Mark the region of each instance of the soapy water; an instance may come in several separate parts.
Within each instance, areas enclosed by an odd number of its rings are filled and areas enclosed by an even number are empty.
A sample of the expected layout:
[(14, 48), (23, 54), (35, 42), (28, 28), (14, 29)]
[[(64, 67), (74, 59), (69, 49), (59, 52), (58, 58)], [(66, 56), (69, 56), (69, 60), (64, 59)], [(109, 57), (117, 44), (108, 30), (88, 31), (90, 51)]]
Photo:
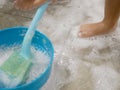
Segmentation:
[[(42, 89), (43, 90), (120, 90), (120, 31), (120, 23), (118, 26), (118, 32), (115, 32), (115, 34), (107, 35), (105, 37), (103, 36), (85, 39), (77, 38), (77, 34), (80, 29), (80, 24), (95, 22), (102, 20), (104, 13), (103, 15), (104, 5), (104, 0), (91, 0), (91, 2), (88, 1), (90, 0), (64, 0), (67, 1), (71, 1), (65, 6), (66, 5), (60, 6), (54, 5), (49, 8), (47, 13), (40, 26), (38, 26), (41, 30), (49, 36), (55, 45), (55, 51), (57, 55), (56, 55), (52, 70), (51, 75), (48, 81)], [(67, 40), (66, 41), (66, 36), (69, 31), (69, 35), (70, 34)], [(62, 47), (63, 42), (69, 43), (66, 46), (65, 43)], [(75, 28), (77, 25), (78, 29), (76, 30)], [(19, 14), (19, 11), (16, 13)]]
[[(111, 34), (104, 36), (106, 37), (96, 37), (92, 39), (81, 39), (75, 38), (73, 34), (74, 30), (72, 33), (72, 34), (67, 43), (67, 47), (64, 48), (64, 51), (61, 52), (60, 56), (56, 54), (58, 54), (60, 49), (63, 50), (61, 46), (58, 50), (58, 52), (55, 48), (56, 52), (56, 53), (55, 52), (56, 57), (54, 61), (52, 74), (49, 80), (42, 89), (43, 90), (120, 90), (120, 48), (120, 44), (119, 40), (120, 40), (119, 36), (116, 32), (110, 35)], [(72, 40), (72, 44), (71, 42)]]
[[(36, 78), (39, 77), (42, 72), (44, 72), (47, 67), (49, 63), (50, 59), (46, 52), (43, 52), (39, 50), (36, 50), (33, 46), (31, 49), (31, 53), (33, 54), (34, 58), (32, 61), (33, 64), (30, 70), (28, 78), (25, 83), (29, 83), (30, 82)], [(20, 46), (16, 45), (13, 46), (5, 48), (3, 45), (0, 49), (0, 65), (2, 65), (10, 56), (15, 50), (19, 50), (20, 48)], [(1, 73), (3, 83), (7, 86), (1, 85), (1, 88), (6, 88), (4, 87), (9, 88), (11, 88), (15, 86), (16, 85), (16, 81), (12, 82), (14, 81), (11, 82), (6, 76), (7, 75), (2, 75)]]

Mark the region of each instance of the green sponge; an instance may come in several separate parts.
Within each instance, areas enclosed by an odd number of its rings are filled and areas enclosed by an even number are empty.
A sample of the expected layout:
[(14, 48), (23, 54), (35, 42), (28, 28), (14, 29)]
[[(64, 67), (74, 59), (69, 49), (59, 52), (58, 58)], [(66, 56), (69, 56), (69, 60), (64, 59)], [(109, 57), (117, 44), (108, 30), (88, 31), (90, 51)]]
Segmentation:
[[(8, 80), (4, 81), (6, 79), (2, 79), (2, 81), (0, 78), (0, 82), (1, 82), (3, 86), (12, 87), (18, 85), (16, 84), (24, 83), (28, 76), (27, 74), (28, 74), (32, 65), (32, 60), (27, 59), (29, 60), (27, 60), (23, 57), (19, 54), (21, 53), (15, 52), (8, 58), (9, 59), (5, 61), (0, 67), (0, 77), (4, 72), (4, 76), (5, 74), (7, 79)], [(13, 84), (9, 86), (9, 83), (14, 83), (14, 84), (13, 86)], [(13, 82), (17, 82), (15, 83)]]

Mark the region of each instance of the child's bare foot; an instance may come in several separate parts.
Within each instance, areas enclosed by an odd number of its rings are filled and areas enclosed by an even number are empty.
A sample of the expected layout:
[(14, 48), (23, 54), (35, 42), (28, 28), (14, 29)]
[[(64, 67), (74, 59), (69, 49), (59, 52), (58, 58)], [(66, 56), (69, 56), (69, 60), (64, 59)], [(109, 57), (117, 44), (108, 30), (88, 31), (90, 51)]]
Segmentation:
[(103, 22), (99, 22), (99, 23), (90, 24), (82, 25), (80, 29), (79, 36), (84, 38), (87, 37), (91, 37), (92, 36), (105, 34), (110, 32), (115, 29), (112, 28), (114, 28), (114, 24), (107, 24)]
[(38, 7), (44, 3), (45, 2), (47, 1), (45, 0), (15, 0), (15, 6), (20, 9), (24, 10), (28, 10)]

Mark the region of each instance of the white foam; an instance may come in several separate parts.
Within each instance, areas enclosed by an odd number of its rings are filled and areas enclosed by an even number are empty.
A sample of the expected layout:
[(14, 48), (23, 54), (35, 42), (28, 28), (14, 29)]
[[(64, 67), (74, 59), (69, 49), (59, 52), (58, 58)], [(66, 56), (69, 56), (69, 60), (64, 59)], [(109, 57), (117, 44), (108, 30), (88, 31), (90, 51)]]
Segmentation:
[[(103, 19), (104, 7), (104, 0), (71, 0), (65, 5), (54, 5), (49, 7), (47, 14), (43, 17), (45, 17), (42, 22), (42, 23), (39, 28), (48, 35), (55, 44), (56, 57), (55, 60), (52, 74), (48, 82), (42, 90), (94, 90), (118, 90), (120, 77), (120, 64), (119, 60), (120, 56), (120, 33), (119, 28), (120, 30), (120, 24), (118, 24), (118, 26), (117, 30), (113, 33), (108, 34), (85, 39), (79, 38), (78, 37), (78, 33), (80, 29), (80, 25), (85, 23), (89, 23), (101, 21)], [(100, 78), (100, 76), (103, 81), (101, 81), (105, 84), (104, 86), (101, 82), (100, 84), (100, 88), (98, 83), (97, 80), (101, 79)], [(113, 86), (109, 80), (113, 81), (114, 82)], [(108, 69), (108, 72), (104, 72), (107, 71)], [(103, 76), (106, 75), (106, 77)], [(108, 75), (106, 74), (109, 73)]]
[(27, 82), (29, 82), (33, 80), (37, 77), (41, 75), (40, 74), (44, 72), (49, 63), (50, 59), (47, 54), (47, 52), (42, 52), (41, 50), (41, 52), (37, 50), (36, 51), (33, 47), (32, 50), (32, 52), (34, 56), (33, 64), (32, 68), (30, 72), (29, 78), (28, 78)]
[(43, 90), (120, 90), (120, 84), (119, 86), (120, 80), (120, 49), (120, 24), (118, 24), (118, 26), (117, 30), (113, 33), (106, 35), (99, 36), (91, 38), (83, 39), (77, 37), (80, 27), (80, 25), (86, 23), (97, 22), (103, 19), (104, 5), (104, 1), (106, 0), (64, 0), (69, 2), (64, 4), (52, 5), (49, 7), (47, 12), (41, 22), (41, 24), (38, 28), (48, 36), (50, 37), (53, 42), (55, 46), (55, 61), (53, 67), (51, 76), (49, 80), (46, 84), (42, 89)]
[[(28, 83), (40, 76), (40, 74), (44, 72), (49, 63), (50, 59), (47, 54), (46, 52), (43, 52), (39, 50), (34, 49), (34, 47), (32, 47), (31, 51), (34, 57), (33, 61), (32, 59), (33, 65), (30, 71), (29, 76), (26, 82), (27, 83)], [(2, 65), (10, 56), (14, 51), (15, 50), (19, 50), (20, 45), (19, 47), (17, 44), (17, 46), (15, 45), (7, 48), (3, 47), (0, 49), (0, 65)], [(10, 79), (5, 75), (6, 74), (1, 72), (0, 77), (1, 75), (0, 83), (2, 84), (1, 87), (10, 87), (8, 88), (14, 87), (19, 84), (19, 82), (18, 83), (17, 85), (17, 81), (20, 81), (19, 79), (14, 80), (10, 81), (12, 80)]]
[(119, 87), (118, 87), (120, 84), (120, 75), (119, 77), (120, 74), (114, 70), (114, 69), (110, 67), (105, 65), (101, 65), (101, 66), (94, 67), (92, 68), (93, 74), (93, 80), (95, 83), (95, 90), (119, 90)]

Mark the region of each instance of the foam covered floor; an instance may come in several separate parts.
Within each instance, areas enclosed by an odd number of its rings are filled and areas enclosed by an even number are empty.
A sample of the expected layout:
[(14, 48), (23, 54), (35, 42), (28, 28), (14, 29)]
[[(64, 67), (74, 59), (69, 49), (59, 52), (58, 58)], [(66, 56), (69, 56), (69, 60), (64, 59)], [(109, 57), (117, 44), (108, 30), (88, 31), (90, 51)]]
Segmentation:
[[(52, 72), (50, 78), (43, 88), (41, 89), (44, 90), (120, 90), (120, 20), (117, 27), (115, 31), (111, 33), (104, 35), (83, 39), (85, 38), (79, 38), (77, 34), (79, 30), (81, 24), (96, 22), (97, 22), (103, 19), (104, 11), (104, 0), (59, 0), (59, 2), (55, 4), (50, 5), (43, 18), (39, 24), (38, 29), (42, 32), (48, 36), (53, 43), (55, 48), (55, 57)], [(14, 26), (29, 26), (30, 23), (35, 12), (35, 10), (29, 11), (24, 11), (15, 9), (13, 5), (13, 0), (0, 0), (0, 29), (1, 29)]]

